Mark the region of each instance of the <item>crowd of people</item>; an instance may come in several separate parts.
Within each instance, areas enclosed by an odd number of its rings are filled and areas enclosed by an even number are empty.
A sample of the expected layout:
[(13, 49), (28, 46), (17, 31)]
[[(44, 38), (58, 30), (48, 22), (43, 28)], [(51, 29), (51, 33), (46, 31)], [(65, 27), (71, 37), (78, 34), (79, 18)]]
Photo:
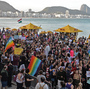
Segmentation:
[[(87, 44), (87, 38), (83, 36), (76, 39), (76, 34), (70, 33), (55, 33), (49, 34), (51, 33), (45, 34), (37, 34), (35, 31), (31, 30), (32, 31), (26, 30), (19, 30), (15, 32), (7, 30), (5, 32), (4, 28), (1, 32), (0, 30), (0, 63), (5, 65), (1, 71), (1, 78), (2, 88), (5, 87), (5, 89), (7, 89), (7, 85), (9, 87), (11, 87), (12, 77), (14, 75), (15, 82), (17, 83), (17, 89), (23, 89), (23, 83), (25, 83), (26, 88), (29, 89), (29, 88), (34, 80), (34, 79), (30, 77), (29, 72), (28, 66), (30, 62), (30, 60), (32, 56), (33, 55), (42, 60), (40, 71), (34, 76), (37, 77), (37, 83), (35, 87), (35, 89), (40, 89), (40, 87), (42, 87), (41, 89), (46, 89), (50, 88), (55, 89), (89, 89), (90, 87), (90, 78), (89, 74), (90, 70), (90, 53), (89, 40)], [(9, 37), (5, 38), (4, 39), (3, 35), (7, 35), (9, 34), (11, 38), (12, 37), (16, 48), (17, 47), (23, 48), (23, 52), (19, 55), (15, 55), (14, 52), (13, 47), (12, 47), (5, 52), (5, 46)], [(27, 40), (15, 39), (14, 38), (15, 35), (20, 35), (24, 36), (28, 35), (26, 39)]]

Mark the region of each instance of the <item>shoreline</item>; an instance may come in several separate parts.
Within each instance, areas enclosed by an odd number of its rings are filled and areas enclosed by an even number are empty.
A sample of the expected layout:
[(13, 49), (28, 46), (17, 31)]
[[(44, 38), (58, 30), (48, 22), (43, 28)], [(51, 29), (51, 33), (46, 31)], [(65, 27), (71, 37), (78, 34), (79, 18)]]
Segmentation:
[(39, 18), (27, 17), (0, 17), (0, 19), (14, 19), (12, 18), (16, 19), (18, 18), (27, 19), (90, 19), (90, 18)]

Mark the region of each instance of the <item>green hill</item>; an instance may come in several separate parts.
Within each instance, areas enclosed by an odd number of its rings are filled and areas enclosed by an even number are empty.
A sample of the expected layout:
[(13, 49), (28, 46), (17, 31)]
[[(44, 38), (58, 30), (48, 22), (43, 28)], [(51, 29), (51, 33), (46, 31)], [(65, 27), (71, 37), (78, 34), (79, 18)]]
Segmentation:
[(61, 13), (65, 14), (66, 12), (67, 9), (71, 15), (80, 14), (84, 15), (88, 15), (88, 13), (78, 10), (74, 10), (63, 7), (59, 6), (54, 6), (50, 7), (47, 7), (38, 13), (46, 13), (50, 14), (55, 13)]
[(10, 11), (15, 12), (17, 11), (20, 12), (17, 10), (12, 6), (6, 2), (4, 1), (0, 1), (0, 10), (4, 12)]

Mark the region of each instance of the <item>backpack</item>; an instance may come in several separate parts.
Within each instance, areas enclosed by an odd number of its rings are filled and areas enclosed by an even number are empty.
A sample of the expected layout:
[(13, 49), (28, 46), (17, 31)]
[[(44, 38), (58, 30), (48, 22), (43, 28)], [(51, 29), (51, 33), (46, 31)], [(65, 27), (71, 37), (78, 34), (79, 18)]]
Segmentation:
[(40, 83), (39, 83), (40, 86), (39, 89), (45, 89), (43, 88), (45, 85), (45, 83), (42, 87)]

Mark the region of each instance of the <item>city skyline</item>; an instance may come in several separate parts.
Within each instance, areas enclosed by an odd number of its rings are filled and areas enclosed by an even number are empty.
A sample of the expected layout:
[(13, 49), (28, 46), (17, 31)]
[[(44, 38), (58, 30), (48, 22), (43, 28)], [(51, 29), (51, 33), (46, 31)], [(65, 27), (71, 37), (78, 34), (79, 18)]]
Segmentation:
[(78, 0), (80, 1), (76, 0), (62, 0), (64, 1), (60, 0), (21, 0), (23, 1), (19, 0), (2, 0), (0, 1), (4, 1), (10, 4), (11, 5), (15, 8), (21, 11), (28, 11), (28, 9), (32, 9), (32, 10), (37, 12), (42, 10), (46, 7), (57, 6), (61, 6), (71, 9), (76, 9), (80, 10), (81, 5), (84, 4), (88, 5), (90, 8), (90, 4), (89, 0)]

